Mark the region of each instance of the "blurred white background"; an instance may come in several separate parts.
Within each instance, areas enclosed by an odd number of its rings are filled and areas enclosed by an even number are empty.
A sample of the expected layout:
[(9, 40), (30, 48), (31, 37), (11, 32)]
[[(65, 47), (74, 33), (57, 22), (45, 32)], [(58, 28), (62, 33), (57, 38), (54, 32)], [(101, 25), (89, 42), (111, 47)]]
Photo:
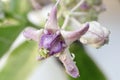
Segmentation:
[[(106, 5), (107, 11), (103, 12), (100, 16), (99, 18), (99, 22), (104, 26), (105, 26), (109, 29), (110, 29), (111, 32), (109, 44), (104, 46), (103, 47), (99, 49), (95, 49), (89, 46), (85, 46), (87, 50), (87, 51), (89, 54), (93, 59), (96, 63), (101, 69), (107, 77), (108, 79), (109, 80), (120, 80), (120, 1), (118, 0), (103, 0), (104, 4)], [(68, 80), (65, 77), (64, 73), (62, 71), (57, 64), (58, 63), (55, 63), (53, 59), (49, 59), (48, 61), (43, 64), (39, 66), (38, 67), (31, 75), (29, 79), (30, 80)], [(59, 73), (57, 72), (60, 71)], [(45, 70), (47, 71), (44, 71)]]

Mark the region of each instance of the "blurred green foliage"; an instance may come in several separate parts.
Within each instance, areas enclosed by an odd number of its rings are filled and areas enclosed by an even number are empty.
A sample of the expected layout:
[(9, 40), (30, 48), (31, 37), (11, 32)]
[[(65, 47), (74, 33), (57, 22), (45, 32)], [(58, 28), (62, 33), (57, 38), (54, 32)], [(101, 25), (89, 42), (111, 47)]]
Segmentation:
[(23, 27), (19, 26), (8, 26), (4, 27), (1, 27), (0, 30), (0, 57), (2, 57), (3, 56), (5, 52), (7, 52), (11, 45), (14, 41), (21, 31), (22, 31)]
[(31, 10), (30, 1), (28, 0), (8, 0), (7, 2), (3, 2), (4, 6), (3, 4), (4, 8), (3, 6), (4, 10), (3, 8), (4, 12), (9, 13), (8, 15), (17, 15), (22, 16), (20, 15), (25, 16), (27, 15), (25, 14), (29, 13), (27, 12)]

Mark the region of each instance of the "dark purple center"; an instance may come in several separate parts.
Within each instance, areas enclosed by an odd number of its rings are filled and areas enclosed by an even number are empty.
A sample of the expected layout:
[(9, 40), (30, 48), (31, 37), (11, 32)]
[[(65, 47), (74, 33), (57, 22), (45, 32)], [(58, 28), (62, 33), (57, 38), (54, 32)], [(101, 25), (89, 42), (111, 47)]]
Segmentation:
[(64, 45), (66, 45), (64, 40), (61, 34), (56, 32), (57, 33), (47, 32), (49, 33), (44, 33), (41, 37), (39, 45), (41, 49), (42, 48), (46, 49), (50, 52), (48, 52), (49, 55), (53, 55), (62, 51), (63, 51), (66, 46)]

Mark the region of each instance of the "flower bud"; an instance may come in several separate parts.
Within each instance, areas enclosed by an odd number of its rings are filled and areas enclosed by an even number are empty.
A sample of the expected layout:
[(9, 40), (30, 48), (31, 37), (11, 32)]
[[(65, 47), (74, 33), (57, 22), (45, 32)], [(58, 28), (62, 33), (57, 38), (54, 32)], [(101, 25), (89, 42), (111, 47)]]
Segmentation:
[(89, 29), (80, 39), (81, 43), (90, 45), (96, 48), (98, 48), (107, 43), (108, 43), (109, 38), (108, 40), (110, 32), (110, 31), (105, 28), (106, 27), (101, 26), (98, 22), (94, 21), (93, 22), (89, 22)]

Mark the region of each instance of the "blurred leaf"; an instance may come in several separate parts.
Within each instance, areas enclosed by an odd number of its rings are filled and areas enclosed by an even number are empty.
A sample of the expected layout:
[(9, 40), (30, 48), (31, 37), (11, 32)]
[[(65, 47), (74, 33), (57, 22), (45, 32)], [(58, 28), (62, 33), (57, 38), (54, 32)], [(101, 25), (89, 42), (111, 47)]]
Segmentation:
[(91, 5), (98, 5), (102, 4), (102, 0), (85, 0)]
[(19, 25), (20, 23), (21, 22), (16, 19), (12, 18), (5, 18), (4, 20), (0, 21), (0, 27), (3, 27), (11, 25)]
[(0, 22), (0, 58), (4, 55), (5, 51), (6, 53), (7, 51), (10, 47), (11, 45), (19, 34), (23, 29), (25, 27), (29, 25), (30, 24), (26, 17), (26, 15), (30, 9), (30, 7), (29, 0), (9, 0), (5, 2), (1, 2), (2, 6), (2, 7), (4, 10), (2, 11), (5, 11), (5, 18), (1, 21)]
[(30, 1), (28, 0), (9, 0), (8, 2), (4, 2), (4, 8), (5, 12), (7, 12), (14, 15), (26, 15), (27, 14), (31, 7), (30, 6)]
[(37, 52), (36, 44), (34, 42), (30, 41), (31, 42), (25, 42), (13, 51), (9, 57), (5, 66), (2, 70), (1, 72), (0, 70), (0, 80), (27, 80), (26, 78), (28, 77), (30, 73), (33, 69), (35, 67), (37, 60), (36, 62), (35, 56), (37, 55), (35, 55)]
[(11, 45), (20, 33), (24, 28), (28, 26), (32, 26), (36, 28), (36, 26), (35, 26), (28, 21), (24, 19), (25, 20), (21, 19), (20, 20), (13, 18), (7, 18), (1, 22), (0, 23), (0, 59), (5, 53), (6, 51), (7, 53), (7, 49), (8, 51)]
[(75, 60), (80, 72), (80, 77), (76, 79), (71, 77), (69, 77), (69, 80), (106, 80), (106, 77), (104, 75), (93, 61), (87, 54), (85, 51), (83, 47), (80, 43), (80, 42), (77, 41), (73, 44), (72, 44), (70, 48), (71, 52), (75, 54)]
[(23, 26), (21, 25), (17, 26), (10, 26), (0, 27), (0, 56), (1, 58), (6, 51), (7, 53), (7, 51), (10, 47), (11, 45), (14, 41), (18, 35), (23, 29), (24, 25)]

